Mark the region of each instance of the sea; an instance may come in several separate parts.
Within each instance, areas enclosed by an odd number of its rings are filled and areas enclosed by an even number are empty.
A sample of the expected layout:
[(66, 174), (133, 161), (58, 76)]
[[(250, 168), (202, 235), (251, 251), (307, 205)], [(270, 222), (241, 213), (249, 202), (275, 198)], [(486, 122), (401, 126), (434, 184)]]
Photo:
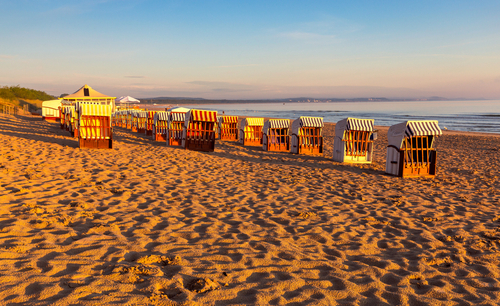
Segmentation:
[(463, 131), (494, 133), (500, 134), (500, 100), (448, 101), (400, 101), (380, 102), (376, 101), (370, 102), (322, 102), (318, 103), (284, 102), (224, 104), (196, 105), (181, 105), (185, 107), (210, 110), (216, 110), (221, 114), (242, 116), (263, 117), (293, 119), (303, 116), (323, 117), (325, 122), (335, 123), (347, 117), (365, 119), (375, 119), (375, 125), (388, 126), (409, 120), (438, 120), (441, 129)]

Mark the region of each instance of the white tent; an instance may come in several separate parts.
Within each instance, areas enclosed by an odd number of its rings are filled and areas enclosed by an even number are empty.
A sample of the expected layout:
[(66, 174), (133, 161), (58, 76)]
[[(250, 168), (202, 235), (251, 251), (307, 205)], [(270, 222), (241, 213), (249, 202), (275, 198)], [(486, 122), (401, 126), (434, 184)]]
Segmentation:
[(59, 119), (59, 108), (61, 105), (61, 100), (48, 100), (50, 101), (46, 101), (42, 102), (42, 115), (43, 119), (48, 120), (55, 120)]
[(115, 102), (118, 103), (140, 103), (140, 101), (132, 97), (128, 96), (123, 96), (121, 97), (116, 99)]

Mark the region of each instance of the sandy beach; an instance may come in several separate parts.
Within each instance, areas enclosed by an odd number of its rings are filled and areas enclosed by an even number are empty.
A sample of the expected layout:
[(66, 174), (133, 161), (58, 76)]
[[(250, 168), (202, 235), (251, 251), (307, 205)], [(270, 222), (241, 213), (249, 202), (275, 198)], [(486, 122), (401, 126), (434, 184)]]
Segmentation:
[(351, 165), (332, 162), (334, 124), (327, 124), (324, 131), (326, 145), (324, 157), (265, 152), (259, 147), (245, 147), (233, 142), (217, 142), (215, 152), (205, 153), (173, 148), (122, 128), (114, 128), (114, 148), (110, 150), (79, 149), (77, 140), (59, 128), (59, 124), (42, 121), (39, 117), (0, 115), (0, 305), (398, 305), (500, 305), (500, 135), (447, 131), (437, 140), (438, 172), (436, 178), (401, 179), (384, 174), (388, 127), (379, 127), (379, 136), (375, 143), (375, 161), (368, 165)]

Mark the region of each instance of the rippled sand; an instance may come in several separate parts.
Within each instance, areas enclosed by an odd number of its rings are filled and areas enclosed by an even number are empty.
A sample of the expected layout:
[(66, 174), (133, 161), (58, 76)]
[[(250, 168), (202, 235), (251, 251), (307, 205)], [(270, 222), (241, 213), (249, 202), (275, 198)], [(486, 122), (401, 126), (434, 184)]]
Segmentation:
[(79, 150), (77, 141), (55, 123), (48, 123), (36, 118), (0, 116), (0, 300), (2, 305), (100, 305), (104, 304), (173, 305), (242, 305), (246, 304), (275, 305), (441, 305), (500, 304), (500, 136), (446, 131), (438, 141), (438, 176), (434, 179), (402, 179), (385, 175), (386, 128), (381, 127), (375, 147), (375, 162), (370, 165), (344, 165), (331, 161), (333, 125), (325, 127), (326, 143), (325, 157), (312, 157), (262, 151), (260, 147), (246, 147), (230, 142), (218, 142), (214, 153), (203, 153), (168, 147), (145, 136), (120, 128), (115, 129), (114, 150)]

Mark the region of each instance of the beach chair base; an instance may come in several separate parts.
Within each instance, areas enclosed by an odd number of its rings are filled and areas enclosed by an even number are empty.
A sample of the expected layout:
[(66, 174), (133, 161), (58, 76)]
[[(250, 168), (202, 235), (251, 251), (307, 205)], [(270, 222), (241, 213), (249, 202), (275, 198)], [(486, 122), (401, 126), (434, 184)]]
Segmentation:
[(298, 153), (298, 154), (311, 155), (322, 155), (323, 153), (323, 147), (321, 146), (299, 146)]
[(243, 143), (244, 146), (262, 146), (262, 139), (245, 139)]
[(185, 144), (185, 149), (190, 150), (196, 151), (213, 152), (214, 150), (215, 145), (215, 141), (202, 140), (186, 139)]
[(151, 130), (146, 130), (145, 133), (147, 136), (152, 136), (153, 135), (153, 131)]
[(146, 130), (141, 128), (139, 128), (138, 127), (137, 132), (140, 133), (144, 134)]
[(80, 148), (101, 149), (112, 149), (112, 139), (87, 139), (79, 138), (79, 144)]
[(78, 129), (74, 129), (76, 130), (71, 131), (71, 133), (74, 138), (78, 138), (79, 137), (79, 133)]
[(182, 146), (182, 140), (178, 139), (171, 139), (168, 141), (168, 145), (171, 146)]
[(290, 150), (289, 144), (268, 144), (267, 149), (267, 151), (274, 152), (289, 152)]
[(166, 134), (165, 134), (158, 133), (154, 135), (154, 140), (157, 141), (167, 141), (167, 137)]
[(220, 140), (223, 141), (237, 141), (238, 139), (237, 135), (221, 135)]
[(138, 129), (136, 127), (132, 127), (131, 130), (133, 132), (138, 132)]

